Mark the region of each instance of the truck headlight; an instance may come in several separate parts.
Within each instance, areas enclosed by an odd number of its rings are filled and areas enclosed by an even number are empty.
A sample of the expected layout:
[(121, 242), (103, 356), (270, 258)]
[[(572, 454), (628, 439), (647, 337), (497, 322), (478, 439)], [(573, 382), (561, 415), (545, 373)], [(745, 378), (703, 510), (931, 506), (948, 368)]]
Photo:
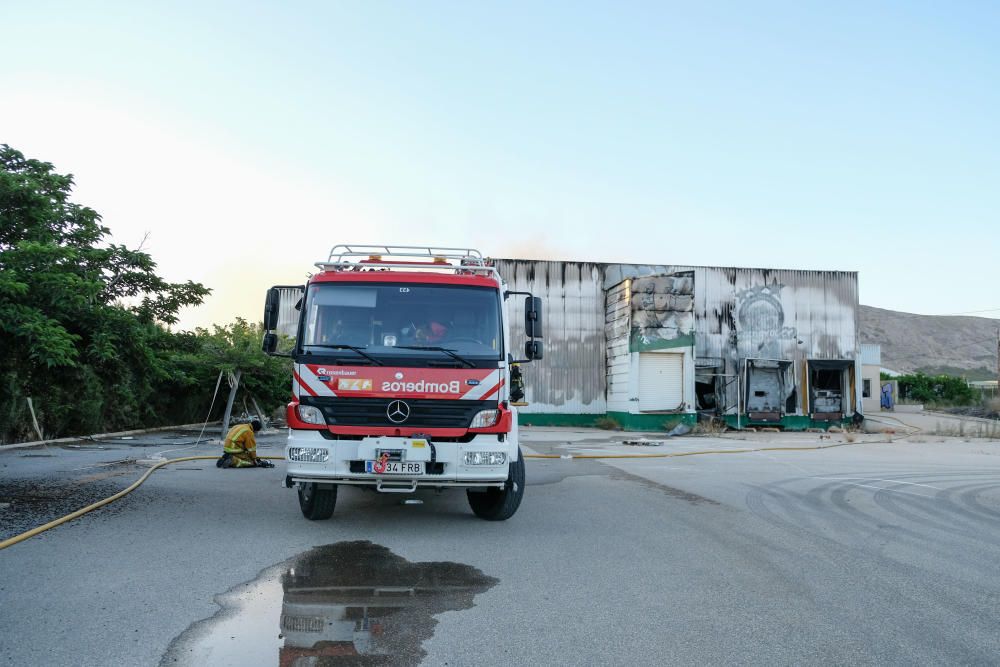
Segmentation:
[(290, 447), (287, 452), (287, 457), (289, 461), (303, 462), (326, 463), (329, 458), (329, 450), (322, 448)]
[(483, 410), (476, 414), (472, 420), (470, 428), (482, 428), (492, 426), (497, 422), (500, 411), (495, 409), (493, 410)]
[(471, 466), (485, 465), (494, 466), (504, 465), (507, 461), (507, 456), (505, 452), (485, 451), (487, 452), (468, 452), (464, 454), (464, 465)]
[(297, 412), (299, 417), (303, 422), (311, 424), (327, 424), (321, 410), (315, 406), (301, 405), (297, 405)]

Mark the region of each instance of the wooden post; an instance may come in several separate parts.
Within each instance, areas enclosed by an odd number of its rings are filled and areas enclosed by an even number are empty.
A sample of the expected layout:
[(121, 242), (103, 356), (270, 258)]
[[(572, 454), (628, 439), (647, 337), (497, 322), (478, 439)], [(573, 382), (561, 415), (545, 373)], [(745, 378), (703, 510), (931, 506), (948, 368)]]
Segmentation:
[(237, 369), (235, 375), (227, 402), (223, 422), (221, 434), (221, 440), (224, 442), (229, 429), (232, 408), (234, 401), (241, 379), (241, 370)]
[(39, 440), (44, 440), (43, 432), (39, 425), (33, 405), (32, 397), (27, 397), (27, 405), (29, 410), (33, 425)]

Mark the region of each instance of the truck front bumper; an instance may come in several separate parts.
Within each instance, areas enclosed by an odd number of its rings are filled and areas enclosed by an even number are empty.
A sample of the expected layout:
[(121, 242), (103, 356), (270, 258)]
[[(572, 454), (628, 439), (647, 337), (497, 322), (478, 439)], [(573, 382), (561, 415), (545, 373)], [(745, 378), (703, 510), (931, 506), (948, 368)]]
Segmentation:
[[(518, 456), (518, 442), (507, 434), (501, 442), (496, 433), (476, 435), (470, 442), (435, 442), (431, 439), (373, 436), (358, 440), (328, 440), (314, 430), (290, 430), (285, 452), (288, 478), (292, 483), (322, 483), (367, 486), (383, 491), (407, 492), (422, 488), (465, 487), (503, 487), (507, 480), (510, 463)], [(367, 462), (378, 460), (383, 453), (389, 453), (393, 461), (422, 463), (425, 473), (417, 475), (397, 474), (377, 474), (365, 471)], [(475, 454), (504, 453), (505, 461), (501, 465), (470, 464)]]

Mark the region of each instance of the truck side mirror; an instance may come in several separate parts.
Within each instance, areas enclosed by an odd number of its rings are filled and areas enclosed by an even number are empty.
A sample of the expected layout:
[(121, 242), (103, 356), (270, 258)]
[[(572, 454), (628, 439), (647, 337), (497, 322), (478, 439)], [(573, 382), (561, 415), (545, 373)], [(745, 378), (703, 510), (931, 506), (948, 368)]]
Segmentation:
[(279, 316), (280, 297), (280, 293), (277, 287), (272, 287), (267, 292), (266, 300), (263, 319), (263, 327), (265, 331), (272, 331), (277, 328)]
[[(525, 333), (529, 339), (542, 338), (542, 302), (541, 298), (532, 296), (525, 297)], [(537, 358), (541, 358), (540, 354)]]
[[(267, 290), (263, 319), (264, 336), (262, 340), (262, 349), (265, 353), (277, 356), (291, 356), (284, 351), (278, 352), (279, 344), (283, 349), (288, 342), (294, 346), (296, 337), (299, 318), (301, 314), (299, 305), (303, 301), (305, 285), (292, 286), (284, 285), (276, 285)], [(291, 304), (295, 304), (295, 313), (290, 309)]]
[(541, 360), (543, 357), (543, 343), (540, 341), (534, 340), (526, 341), (524, 350), (526, 359), (530, 361), (535, 360)]
[(262, 342), (262, 351), (268, 355), (274, 354), (277, 348), (278, 338), (277, 334), (270, 332), (264, 334)]

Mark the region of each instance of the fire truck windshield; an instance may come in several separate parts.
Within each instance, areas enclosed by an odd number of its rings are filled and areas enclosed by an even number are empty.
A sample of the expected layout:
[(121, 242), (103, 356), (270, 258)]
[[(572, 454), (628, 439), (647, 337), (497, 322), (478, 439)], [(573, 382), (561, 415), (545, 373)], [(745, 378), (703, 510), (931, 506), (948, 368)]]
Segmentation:
[(353, 347), (364, 351), (363, 356), (391, 363), (393, 357), (419, 357), (454, 362), (454, 355), (434, 353), (434, 348), (444, 348), (473, 361), (496, 360), (501, 356), (503, 344), (500, 326), (500, 303), (498, 290), (485, 287), (457, 285), (422, 285), (395, 283), (320, 283), (309, 286), (306, 294), (302, 349), (307, 352), (321, 353), (332, 346)]

